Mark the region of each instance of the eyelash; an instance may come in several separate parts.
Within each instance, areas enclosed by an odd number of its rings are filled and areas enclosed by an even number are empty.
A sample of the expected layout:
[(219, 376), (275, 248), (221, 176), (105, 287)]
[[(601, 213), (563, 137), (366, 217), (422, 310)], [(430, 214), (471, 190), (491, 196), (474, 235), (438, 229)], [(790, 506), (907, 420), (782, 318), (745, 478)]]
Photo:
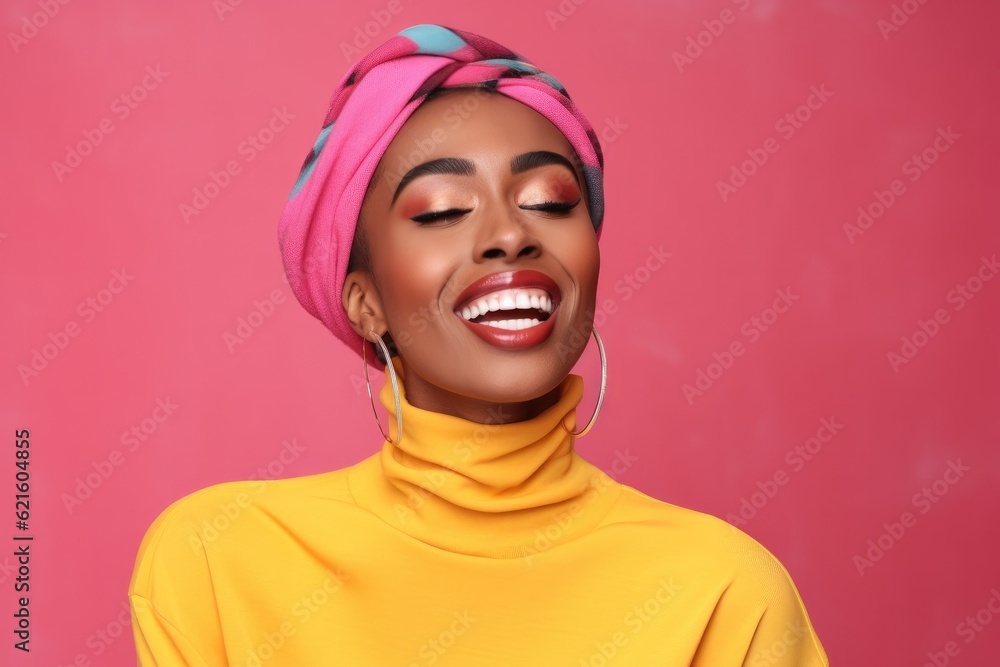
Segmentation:
[(421, 224), (434, 222), (445, 219), (458, 216), (469, 212), (469, 210), (461, 209), (450, 209), (443, 211), (426, 213), (413, 216), (411, 219), (416, 222)]
[[(420, 214), (411, 218), (414, 222), (424, 224), (459, 216), (469, 212), (472, 209), (457, 209), (453, 208), (442, 211)], [(567, 213), (578, 205), (581, 200), (577, 199), (576, 201), (570, 202), (558, 202), (548, 201), (535, 205), (521, 207), (527, 210), (537, 210), (552, 213)]]

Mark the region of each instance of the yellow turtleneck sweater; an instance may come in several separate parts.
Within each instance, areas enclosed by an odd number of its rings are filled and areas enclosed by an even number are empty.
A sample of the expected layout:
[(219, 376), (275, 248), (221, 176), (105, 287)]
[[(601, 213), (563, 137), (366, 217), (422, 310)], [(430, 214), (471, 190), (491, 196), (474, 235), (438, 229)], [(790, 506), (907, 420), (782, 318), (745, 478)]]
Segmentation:
[[(561, 423), (576, 431), (575, 411), (584, 391), (581, 377), (572, 374), (561, 384), (561, 400), (530, 421), (485, 425), (416, 408), (401, 395), (404, 440), (342, 470), (283, 480), (230, 482), (211, 486), (175, 501), (158, 516), (141, 541), (129, 591), (139, 665), (422, 667), (428, 666), (605, 667), (742, 666), (825, 667), (829, 663), (795, 587), (783, 566), (752, 538), (719, 519), (659, 501), (618, 482), (579, 456)], [(397, 438), (392, 387), (387, 380), (379, 399), (389, 411), (390, 437)]]

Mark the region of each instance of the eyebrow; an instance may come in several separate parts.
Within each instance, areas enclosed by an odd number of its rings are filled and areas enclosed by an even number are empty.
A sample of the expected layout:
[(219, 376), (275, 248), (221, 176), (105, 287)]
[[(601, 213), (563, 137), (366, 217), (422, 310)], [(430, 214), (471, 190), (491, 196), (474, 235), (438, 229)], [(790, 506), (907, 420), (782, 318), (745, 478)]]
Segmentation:
[[(476, 174), (475, 164), (470, 160), (463, 158), (448, 157), (431, 160), (413, 167), (402, 177), (390, 202), (390, 206), (394, 203), (403, 189), (411, 182), (420, 177), (435, 174), (446, 174), (472, 176)], [(529, 170), (548, 165), (564, 165), (572, 174), (579, 188), (580, 182), (576, 170), (571, 162), (564, 156), (554, 152), (542, 150), (525, 153), (515, 156), (511, 161), (510, 166), (511, 174), (515, 175)]]

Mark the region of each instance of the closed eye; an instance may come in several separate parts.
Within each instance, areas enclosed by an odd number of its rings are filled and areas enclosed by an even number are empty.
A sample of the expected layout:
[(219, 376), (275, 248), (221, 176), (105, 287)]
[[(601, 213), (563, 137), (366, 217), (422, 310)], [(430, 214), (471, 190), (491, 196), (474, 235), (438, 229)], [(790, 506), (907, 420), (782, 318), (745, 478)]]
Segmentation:
[[(470, 212), (472, 209), (467, 209), (452, 208), (443, 211), (431, 212), (420, 214), (412, 217), (411, 220), (423, 224), (460, 217)], [(547, 201), (536, 204), (526, 205), (521, 206), (522, 209), (555, 213), (564, 213), (569, 211), (576, 207), (582, 199), (578, 199), (574, 202), (561, 202)]]
[(549, 212), (567, 212), (576, 207), (580, 203), (579, 197), (576, 201), (570, 202), (559, 202), (547, 201), (537, 204), (521, 206), (521, 208), (528, 210), (537, 210)]
[(459, 217), (471, 211), (471, 209), (459, 209), (454, 208), (436, 212), (430, 212), (413, 216), (412, 220), (419, 223), (426, 223), (453, 218)]

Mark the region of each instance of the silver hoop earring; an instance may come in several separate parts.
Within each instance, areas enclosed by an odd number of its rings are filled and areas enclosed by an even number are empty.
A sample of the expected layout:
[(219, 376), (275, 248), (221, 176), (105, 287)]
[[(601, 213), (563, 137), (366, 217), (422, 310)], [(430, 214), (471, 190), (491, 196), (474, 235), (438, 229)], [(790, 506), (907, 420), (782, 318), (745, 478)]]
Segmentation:
[(605, 396), (607, 383), (607, 363), (604, 346), (600, 337), (594, 328), (592, 328), (592, 334), (597, 343), (600, 357), (602, 370), (601, 377), (601, 385), (595, 411), (590, 420), (585, 428), (578, 432), (569, 431), (563, 423), (563, 428), (570, 434), (576, 437), (581, 437), (587, 434), (596, 422), (599, 413)]
[(372, 329), (370, 333), (375, 336), (379, 345), (383, 351), (389, 373), (395, 401), (395, 408), (397, 420), (398, 441), (394, 441), (385, 433), (378, 417), (371, 391), (366, 353), (367, 347), (365, 339), (362, 339), (363, 362), (367, 389), (370, 401), (378, 427), (385, 440), (394, 445), (398, 445), (402, 438), (403, 431), (400, 396), (397, 377), (388, 349), (381, 336)]

